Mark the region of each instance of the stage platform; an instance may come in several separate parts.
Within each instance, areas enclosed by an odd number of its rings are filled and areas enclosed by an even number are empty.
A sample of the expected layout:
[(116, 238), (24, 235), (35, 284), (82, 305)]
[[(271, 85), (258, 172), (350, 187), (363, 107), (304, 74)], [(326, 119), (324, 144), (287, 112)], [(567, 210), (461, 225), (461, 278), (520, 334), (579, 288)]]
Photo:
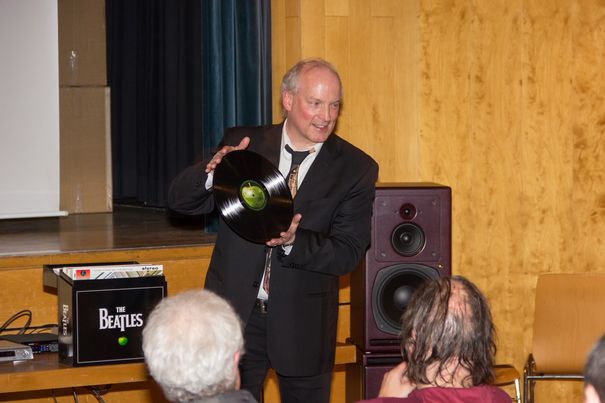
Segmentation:
[(77, 214), (61, 217), (0, 220), (0, 257), (8, 257), (119, 250), (212, 245), (216, 235), (204, 232), (204, 223), (202, 218), (170, 215), (163, 209), (122, 206), (114, 206), (114, 213)]

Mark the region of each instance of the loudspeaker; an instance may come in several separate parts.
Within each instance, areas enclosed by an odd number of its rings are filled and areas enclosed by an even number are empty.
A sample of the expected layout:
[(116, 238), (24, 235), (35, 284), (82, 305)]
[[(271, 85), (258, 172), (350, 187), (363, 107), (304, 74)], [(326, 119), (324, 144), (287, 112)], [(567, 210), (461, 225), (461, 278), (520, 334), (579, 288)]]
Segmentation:
[(400, 354), (395, 355), (363, 355), (361, 363), (362, 367), (362, 376), (364, 381), (362, 386), (362, 390), (360, 399), (372, 399), (377, 397), (380, 389), (384, 374), (403, 361)]
[(364, 353), (399, 353), (400, 341), (401, 317), (412, 294), (418, 286), (428, 279), (451, 275), (451, 191), (449, 187), (433, 183), (378, 183), (376, 189), (376, 194), (373, 206), (371, 244), (360, 267), (351, 273), (351, 340)]

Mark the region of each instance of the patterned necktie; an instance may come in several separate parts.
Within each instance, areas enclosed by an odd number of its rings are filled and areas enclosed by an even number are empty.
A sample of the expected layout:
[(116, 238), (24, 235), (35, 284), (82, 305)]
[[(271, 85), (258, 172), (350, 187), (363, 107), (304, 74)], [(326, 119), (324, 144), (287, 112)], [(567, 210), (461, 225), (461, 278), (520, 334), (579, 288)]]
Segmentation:
[[(293, 199), (295, 196), (297, 191), (298, 179), (298, 174), (300, 165), (303, 161), (314, 149), (310, 151), (294, 151), (287, 143), (285, 146), (286, 151), (292, 155), (291, 167), (287, 176), (287, 182)], [(266, 255), (265, 270), (265, 275), (263, 281), (263, 288), (268, 295), (269, 293), (269, 283), (271, 267), (272, 248), (268, 248)]]
[(298, 173), (300, 165), (307, 156), (309, 155), (310, 151), (294, 151), (290, 146), (286, 144), (285, 147), (286, 151), (290, 153), (292, 156), (291, 166), (287, 178), (288, 186), (290, 190), (292, 197), (294, 198), (296, 194), (298, 185)]

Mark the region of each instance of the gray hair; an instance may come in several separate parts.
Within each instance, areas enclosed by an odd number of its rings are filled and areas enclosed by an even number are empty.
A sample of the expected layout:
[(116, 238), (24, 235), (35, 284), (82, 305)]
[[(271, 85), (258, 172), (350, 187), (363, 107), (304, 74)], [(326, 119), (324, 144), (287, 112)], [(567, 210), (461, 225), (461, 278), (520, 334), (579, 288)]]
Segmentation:
[(237, 352), (243, 353), (242, 325), (233, 308), (222, 298), (207, 290), (196, 290), (181, 293), (164, 299), (155, 308), (150, 315), (143, 331), (143, 349), (146, 362), (151, 375), (162, 388), (168, 400), (175, 402), (184, 402), (196, 400), (206, 396), (212, 396), (235, 388), (237, 377), (237, 369), (234, 357)]
[(311, 58), (307, 59), (303, 59), (298, 62), (287, 71), (283, 77), (280, 88), (280, 105), (282, 118), (287, 118), (287, 112), (283, 106), (283, 101), (284, 93), (288, 92), (295, 93), (298, 91), (299, 78), (303, 71), (318, 68), (325, 68), (334, 74), (338, 81), (341, 90), (342, 92), (342, 83), (339, 74), (333, 65), (326, 61), (320, 58)]
[(585, 363), (584, 374), (585, 385), (592, 385), (597, 393), (601, 402), (605, 402), (605, 335), (602, 335), (597, 341), (592, 348)]

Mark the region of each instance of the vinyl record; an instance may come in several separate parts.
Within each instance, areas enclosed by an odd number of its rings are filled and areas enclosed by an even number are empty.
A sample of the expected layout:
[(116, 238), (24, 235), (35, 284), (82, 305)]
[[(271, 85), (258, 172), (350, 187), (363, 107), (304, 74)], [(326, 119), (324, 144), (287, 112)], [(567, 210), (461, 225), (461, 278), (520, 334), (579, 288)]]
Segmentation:
[(239, 150), (228, 153), (217, 166), (214, 172), (213, 189), (215, 201), (223, 218), (232, 229), (245, 239), (257, 243), (264, 243), (271, 239), (280, 237), (280, 233), (288, 229), (293, 215), (292, 198), (285, 179), (274, 165), (259, 154), (245, 150)]

